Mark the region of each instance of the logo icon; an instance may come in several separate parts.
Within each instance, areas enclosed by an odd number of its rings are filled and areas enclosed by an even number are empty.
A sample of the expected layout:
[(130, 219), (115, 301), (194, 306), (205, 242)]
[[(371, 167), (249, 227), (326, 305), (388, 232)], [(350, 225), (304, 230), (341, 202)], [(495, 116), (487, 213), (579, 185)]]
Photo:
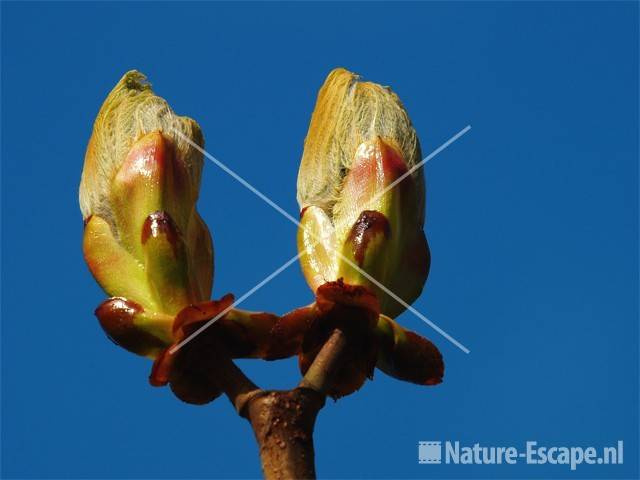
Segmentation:
[(441, 441), (420, 441), (418, 447), (419, 464), (440, 464), (442, 456), (441, 447)]

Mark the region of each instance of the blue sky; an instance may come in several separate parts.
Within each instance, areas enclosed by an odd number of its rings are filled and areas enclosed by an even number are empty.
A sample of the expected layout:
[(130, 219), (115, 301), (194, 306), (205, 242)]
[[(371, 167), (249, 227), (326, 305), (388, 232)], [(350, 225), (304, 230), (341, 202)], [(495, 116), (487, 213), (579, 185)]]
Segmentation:
[[(295, 216), (295, 182), (303, 141), (318, 89), (330, 69), (341, 65), (377, 82), (392, 85), (407, 107), (427, 154), (469, 123), (473, 130), (427, 164), (427, 232), (433, 256), (430, 278), (415, 307), (472, 350), (466, 355), (408, 312), (398, 320), (436, 342), (446, 358), (445, 383), (426, 389), (378, 375), (357, 394), (326, 406), (315, 431), (319, 475), (325, 478), (560, 478), (630, 478), (638, 475), (638, 5), (634, 3), (477, 3), (344, 4), (2, 3), (2, 476), (9, 478), (243, 478), (260, 476), (259, 462), (249, 426), (237, 417), (225, 397), (203, 408), (179, 403), (168, 390), (148, 386), (149, 362), (116, 348), (102, 333), (92, 311), (105, 297), (88, 272), (81, 255), (82, 223), (76, 196), (85, 148), (97, 110), (110, 89), (127, 69), (141, 69), (177, 112), (196, 118), (205, 132), (207, 149)], [(210, 162), (205, 168), (199, 209), (212, 230), (216, 249), (215, 297), (231, 291), (240, 296), (295, 253), (295, 227)], [(523, 448), (527, 439), (550, 445), (603, 447), (625, 440), (624, 465), (579, 466), (575, 473), (564, 466), (540, 465), (489, 466), (418, 465), (417, 441), (446, 440)], [(312, 300), (298, 267), (294, 266), (246, 301), (244, 307), (282, 313)], [(263, 387), (289, 388), (298, 378), (295, 359), (276, 363), (244, 361), (240, 365)]]

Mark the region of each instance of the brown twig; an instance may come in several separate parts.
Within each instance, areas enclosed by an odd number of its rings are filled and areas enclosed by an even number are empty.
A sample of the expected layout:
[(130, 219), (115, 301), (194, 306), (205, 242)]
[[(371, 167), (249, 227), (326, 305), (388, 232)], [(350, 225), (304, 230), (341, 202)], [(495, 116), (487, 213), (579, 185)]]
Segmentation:
[(275, 391), (259, 389), (233, 362), (228, 356), (222, 355), (217, 364), (215, 381), (221, 386), (240, 415), (248, 419), (253, 429), (259, 448), (264, 477), (268, 480), (281, 479), (312, 479), (316, 477), (315, 470), (313, 435), (315, 421), (318, 413), (325, 403), (325, 397), (331, 385), (347, 346), (345, 334), (337, 328), (325, 343), (297, 388), (286, 391)]

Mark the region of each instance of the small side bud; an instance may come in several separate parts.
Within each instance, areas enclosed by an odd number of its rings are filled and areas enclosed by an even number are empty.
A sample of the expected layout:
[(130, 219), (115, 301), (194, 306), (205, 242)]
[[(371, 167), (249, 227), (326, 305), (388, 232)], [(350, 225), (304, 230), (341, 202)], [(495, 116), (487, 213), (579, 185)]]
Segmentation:
[(436, 385), (442, 382), (444, 374), (444, 365), (442, 356), (437, 347), (427, 339), (402, 327), (397, 323), (384, 315), (380, 315), (375, 331), (379, 344), (377, 367), (389, 375), (398, 379), (422, 385)]
[(136, 354), (154, 358), (171, 342), (171, 326), (173, 318), (146, 312), (142, 306), (132, 301), (122, 298), (111, 298), (104, 302), (96, 309), (95, 313), (99, 320), (100, 324), (109, 337), (118, 345)]

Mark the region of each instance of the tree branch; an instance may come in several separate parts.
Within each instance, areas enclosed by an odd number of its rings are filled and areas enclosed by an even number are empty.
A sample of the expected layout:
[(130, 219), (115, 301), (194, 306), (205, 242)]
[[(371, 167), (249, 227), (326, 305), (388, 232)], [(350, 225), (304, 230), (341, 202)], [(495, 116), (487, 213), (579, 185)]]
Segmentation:
[(222, 353), (215, 369), (215, 381), (221, 386), (238, 413), (250, 422), (259, 447), (263, 473), (266, 480), (297, 479), (312, 479), (316, 478), (313, 438), (314, 425), (318, 413), (324, 405), (327, 392), (330, 388), (347, 347), (346, 335), (337, 328), (325, 343), (297, 388), (286, 391), (273, 391), (259, 389), (233, 362), (228, 355)]

